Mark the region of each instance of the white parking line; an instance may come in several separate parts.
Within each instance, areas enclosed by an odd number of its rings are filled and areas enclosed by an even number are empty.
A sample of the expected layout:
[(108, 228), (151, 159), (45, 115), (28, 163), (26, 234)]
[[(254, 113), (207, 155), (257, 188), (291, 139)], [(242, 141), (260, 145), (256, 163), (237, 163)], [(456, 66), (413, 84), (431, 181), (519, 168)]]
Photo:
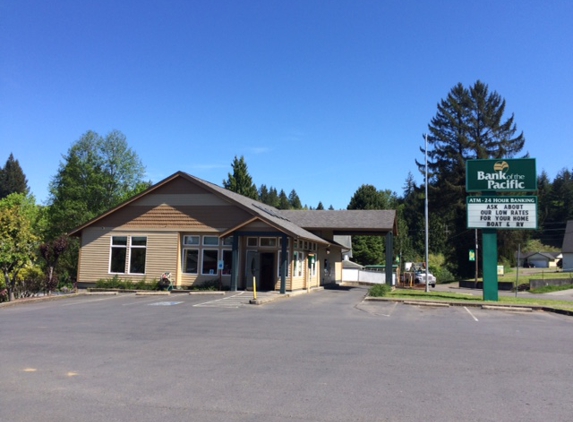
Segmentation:
[(476, 322), (479, 321), (471, 312), (468, 308), (464, 306), (464, 308), (472, 317)]
[(232, 296), (201, 303), (193, 305), (195, 307), (211, 307), (232, 308), (238, 308), (250, 300), (246, 297), (240, 297), (245, 293), (244, 291)]
[(115, 299), (116, 299), (122, 296), (119, 295), (115, 295), (111, 296), (107, 296), (103, 298), (99, 299), (93, 299), (75, 302), (62, 304), (59, 306), (69, 306), (74, 305), (83, 304), (101, 301)]

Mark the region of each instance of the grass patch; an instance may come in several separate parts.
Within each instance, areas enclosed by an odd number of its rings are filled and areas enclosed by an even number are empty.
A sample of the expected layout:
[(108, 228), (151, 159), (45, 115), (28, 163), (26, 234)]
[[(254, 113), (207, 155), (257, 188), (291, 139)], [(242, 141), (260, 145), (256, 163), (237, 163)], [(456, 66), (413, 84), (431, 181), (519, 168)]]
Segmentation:
[(572, 289), (573, 289), (573, 284), (569, 284), (565, 285), (555, 286), (550, 285), (546, 286), (543, 286), (539, 288), (530, 290), (531, 294), (532, 293), (540, 294)]
[(474, 295), (445, 292), (431, 292), (427, 293), (421, 290), (403, 289), (396, 289), (385, 296), (391, 299), (439, 301), (459, 303), (476, 304), (502, 304), (524, 306), (537, 306), (548, 307), (570, 311), (573, 311), (573, 302), (547, 299), (540, 299), (521, 297), (516, 298), (507, 296), (499, 296), (499, 302), (485, 301), (478, 295)]

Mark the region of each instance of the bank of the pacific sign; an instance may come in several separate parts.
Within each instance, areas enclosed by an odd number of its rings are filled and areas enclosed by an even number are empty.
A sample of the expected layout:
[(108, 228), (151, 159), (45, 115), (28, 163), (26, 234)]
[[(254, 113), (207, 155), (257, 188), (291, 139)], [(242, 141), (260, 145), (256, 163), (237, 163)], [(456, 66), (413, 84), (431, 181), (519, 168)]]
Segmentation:
[(470, 160), (466, 161), (466, 190), (469, 192), (524, 192), (537, 190), (537, 183), (536, 164), (535, 159), (507, 159), (489, 160)]

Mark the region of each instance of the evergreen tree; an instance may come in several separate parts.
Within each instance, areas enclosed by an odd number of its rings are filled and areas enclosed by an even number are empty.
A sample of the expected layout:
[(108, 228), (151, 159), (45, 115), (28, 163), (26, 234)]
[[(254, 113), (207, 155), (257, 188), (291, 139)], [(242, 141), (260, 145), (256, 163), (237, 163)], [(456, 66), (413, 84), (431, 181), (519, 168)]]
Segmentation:
[[(431, 232), (430, 239), (434, 238), (434, 253), (445, 253), (448, 262), (458, 267), (451, 269), (462, 275), (469, 275), (472, 270), (469, 265), (463, 265), (467, 260), (467, 251), (474, 248), (474, 230), (467, 230), (465, 179), (465, 164), (467, 159), (491, 159), (512, 158), (523, 149), (525, 141), (523, 133), (516, 136), (517, 131), (513, 115), (504, 120), (505, 102), (497, 92), (489, 93), (488, 86), (478, 81), (468, 89), (458, 83), (450, 92), (445, 100), (441, 100), (438, 106), (438, 112), (429, 125), (428, 148), (428, 180), (430, 221)], [(420, 171), (424, 173), (425, 163), (416, 161)], [(455, 244), (450, 240), (455, 238)], [(422, 147), (421, 152), (426, 153)]]
[(328, 209), (330, 210), (334, 210), (334, 208), (332, 204), (331, 204)]
[(290, 192), (290, 193), (288, 197), (289, 202), (292, 209), (302, 209), (302, 204), (298, 195), (294, 189)]
[(278, 208), (280, 202), (278, 192), (276, 188), (272, 187), (269, 190), (268, 202), (266, 202), (267, 204), (272, 206)]
[(285, 192), (281, 189), (280, 193), (279, 194), (279, 202), (277, 207), (278, 209), (287, 210), (291, 208), (291, 205), (289, 200)]
[(258, 200), (263, 203), (269, 205), (268, 200), (269, 202), (269, 191), (266, 185), (265, 184), (261, 184), (258, 190)]
[(316, 210), (324, 210), (324, 207), (321, 201), (320, 200), (317, 206)]
[(259, 195), (255, 184), (253, 183), (252, 178), (248, 172), (247, 165), (243, 156), (239, 158), (235, 155), (232, 165), (233, 174), (228, 173), (228, 179), (223, 181), (223, 187), (229, 190), (250, 198), (257, 200)]
[(13, 193), (21, 193), (25, 195), (29, 194), (29, 190), (26, 177), (18, 161), (14, 157), (12, 153), (11, 153), (4, 167), (0, 169), (0, 199), (4, 198)]

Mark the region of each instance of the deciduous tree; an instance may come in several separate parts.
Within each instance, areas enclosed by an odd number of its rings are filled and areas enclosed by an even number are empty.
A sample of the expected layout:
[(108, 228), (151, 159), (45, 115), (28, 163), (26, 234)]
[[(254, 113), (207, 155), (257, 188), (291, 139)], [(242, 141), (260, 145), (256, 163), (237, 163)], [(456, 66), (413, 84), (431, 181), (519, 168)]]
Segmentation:
[(35, 225), (37, 217), (38, 209), (35, 204), (33, 198), (20, 193), (13, 193), (0, 201), (0, 265), (4, 278), (5, 283), (8, 289), (9, 300), (15, 300), (14, 292), (16, 280), (19, 271), (32, 261), (35, 256), (39, 239), (35, 230)]

